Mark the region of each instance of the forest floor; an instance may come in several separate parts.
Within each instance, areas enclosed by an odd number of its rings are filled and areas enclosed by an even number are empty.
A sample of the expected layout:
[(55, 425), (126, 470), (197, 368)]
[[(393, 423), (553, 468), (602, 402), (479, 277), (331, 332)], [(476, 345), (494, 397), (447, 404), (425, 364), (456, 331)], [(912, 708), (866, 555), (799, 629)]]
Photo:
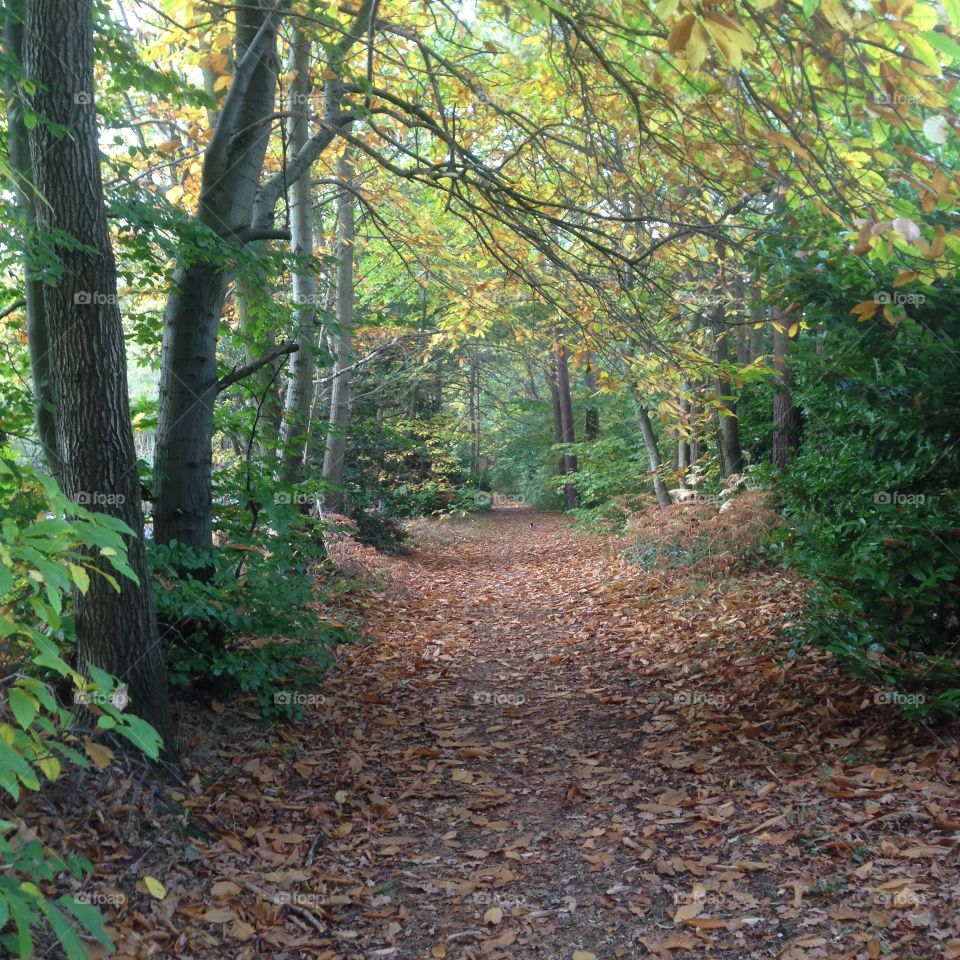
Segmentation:
[[(205, 711), (189, 749), (192, 781), (173, 798), (190, 812), (193, 838), (162, 829), (139, 857), (108, 816), (100, 831), (101, 898), (125, 890), (122, 906), (110, 910), (122, 956), (427, 960), (438, 957), (579, 960), (645, 957), (787, 958), (960, 957), (960, 771), (956, 733), (908, 724), (872, 689), (837, 671), (823, 652), (789, 658), (779, 632), (802, 608), (803, 586), (776, 568), (709, 574), (646, 571), (618, 559), (609, 539), (576, 532), (562, 516), (509, 508), (466, 520), (420, 524), (409, 555), (382, 560), (351, 602), (373, 642), (343, 648), (303, 719), (289, 726), (258, 727), (241, 703)], [(112, 783), (109, 802), (129, 818), (139, 785)], [(164, 881), (166, 895), (156, 901), (133, 886), (142, 873)]]

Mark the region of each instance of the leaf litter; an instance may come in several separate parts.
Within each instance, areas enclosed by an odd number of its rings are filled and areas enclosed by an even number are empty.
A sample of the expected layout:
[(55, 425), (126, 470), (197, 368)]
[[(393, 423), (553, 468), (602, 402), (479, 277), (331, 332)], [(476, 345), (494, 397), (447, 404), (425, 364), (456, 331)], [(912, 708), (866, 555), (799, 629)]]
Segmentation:
[(410, 555), (370, 562), (371, 575), (347, 601), (373, 642), (344, 648), (303, 719), (266, 728), (247, 702), (191, 706), (183, 723), (186, 781), (174, 788), (152, 788), (121, 763), (84, 777), (82, 792), (54, 786), (23, 819), (61, 833), (98, 867), (83, 892), (108, 915), (120, 957), (315, 958), (322, 960), (460, 958), (464, 960), (717, 957), (854, 958), (960, 956), (960, 770), (955, 730), (906, 723), (865, 683), (842, 673), (822, 650), (789, 655), (781, 631), (802, 613), (804, 585), (779, 569), (644, 571), (625, 562), (609, 539), (574, 531), (563, 517), (516, 508), (462, 521), (420, 523)]

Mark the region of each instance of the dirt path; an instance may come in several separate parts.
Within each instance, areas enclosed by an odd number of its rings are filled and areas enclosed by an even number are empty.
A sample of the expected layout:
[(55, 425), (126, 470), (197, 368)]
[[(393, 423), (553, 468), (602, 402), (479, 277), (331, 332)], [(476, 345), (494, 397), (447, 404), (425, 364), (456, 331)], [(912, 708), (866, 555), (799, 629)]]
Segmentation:
[(220, 777), (198, 783), (192, 819), (217, 837), (189, 870), (193, 887), (162, 909), (180, 937), (165, 956), (212, 956), (224, 940), (230, 957), (395, 958), (481, 958), (786, 957), (960, 956), (957, 923), (958, 768), (956, 742), (906, 728), (853, 681), (830, 674), (824, 656), (786, 659), (776, 633), (798, 608), (800, 589), (775, 571), (722, 577), (650, 574), (611, 560), (607, 540), (576, 534), (561, 517), (508, 508), (469, 522), (426, 524), (411, 555), (388, 562), (362, 603), (371, 645), (345, 649), (303, 722), (244, 742), (223, 717), (217, 759), (227, 765)]

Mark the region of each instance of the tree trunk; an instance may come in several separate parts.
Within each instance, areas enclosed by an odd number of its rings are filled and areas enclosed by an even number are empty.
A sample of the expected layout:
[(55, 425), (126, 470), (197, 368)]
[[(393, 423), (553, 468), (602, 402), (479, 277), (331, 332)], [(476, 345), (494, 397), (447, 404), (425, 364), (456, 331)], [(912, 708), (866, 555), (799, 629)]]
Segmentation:
[[(370, 15), (374, 0), (362, 0), (350, 26), (330, 49), (325, 74), (323, 119), (305, 147), (257, 189), (274, 109), (276, 78), (274, 66), (278, 15), (276, 7), (245, 4), (237, 6), (237, 45), (241, 53), (204, 157), (197, 221), (227, 241), (238, 243), (271, 236), (277, 203), (290, 183), (298, 181), (338, 134), (349, 129), (354, 117), (342, 111), (343, 84), (340, 74), (350, 49), (374, 23)], [(226, 290), (222, 253), (210, 258), (193, 259), (178, 266), (165, 320), (155, 471), (155, 535), (161, 543), (175, 539), (193, 546), (210, 547), (212, 540), (211, 464), (213, 402), (216, 396), (216, 341)]]
[[(216, 346), (228, 279), (221, 255), (181, 261), (174, 273), (174, 286), (165, 311), (155, 463), (155, 500), (154, 535), (159, 543), (178, 542), (200, 548), (212, 546), (211, 486), (213, 417), (217, 388)], [(241, 6), (237, 12), (237, 44), (241, 54), (213, 134), (205, 152), (197, 220), (225, 240), (239, 241), (249, 227), (270, 130), (265, 119), (274, 113), (276, 77), (274, 64), (278, 18), (272, 10), (257, 6)]]
[[(293, 355), (281, 427), (281, 439), (283, 454), (283, 477), (287, 484), (302, 480), (313, 388), (317, 314), (317, 287), (313, 272), (313, 214), (309, 170), (292, 185), (290, 215), (293, 255), (301, 260), (295, 264), (293, 272), (293, 297), (295, 302), (298, 351)], [(289, 108), (288, 132), (291, 152), (295, 155), (303, 149), (309, 137), (307, 100), (309, 91), (310, 42), (298, 28), (291, 38), (290, 69), (293, 74), (289, 89)]]
[(739, 422), (736, 416), (736, 404), (734, 400), (726, 399), (732, 392), (733, 387), (728, 375), (722, 368), (728, 357), (727, 337), (728, 333), (724, 323), (724, 309), (722, 305), (715, 310), (711, 323), (715, 343), (714, 358), (717, 368), (714, 380), (714, 387), (717, 399), (718, 441), (722, 477), (727, 477), (741, 472), (743, 467), (742, 453), (739, 434)]
[[(101, 576), (93, 576), (87, 593), (74, 595), (78, 669), (85, 671), (92, 665), (116, 675), (128, 684), (133, 711), (157, 728), (170, 755), (175, 748), (164, 665), (145, 555), (139, 479), (129, 409), (124, 335), (118, 302), (116, 267), (108, 233), (100, 167), (99, 142), (94, 101), (93, 0), (29, 0), (24, 34), (26, 71), (39, 87), (31, 106), (44, 121), (36, 125), (29, 138), (36, 187), (43, 199), (35, 209), (39, 229), (68, 236), (77, 243), (61, 244), (57, 251), (64, 269), (56, 285), (43, 287), (43, 299), (50, 346), (49, 363), (63, 489), (73, 501), (85, 501), (126, 523), (133, 532), (127, 539), (128, 560), (138, 582), (120, 577), (117, 591)], [(90, 557), (102, 569), (109, 569), (103, 559)]]
[[(7, 150), (13, 179), (16, 207), (25, 229), (21, 241), (24, 254), (24, 298), (26, 302), (26, 323), (37, 434), (44, 459), (51, 474), (59, 480), (60, 465), (56, 442), (56, 425), (51, 391), (49, 361), (49, 338), (44, 308), (43, 285), (34, 265), (36, 216), (28, 135), (23, 119), (22, 104), (11, 96), (8, 118)], [(5, 43), (9, 55), (23, 63), (23, 0), (8, 0), (4, 23)], [(15, 77), (6, 76), (7, 90), (14, 91), (20, 89)]]
[(476, 473), (478, 469), (479, 457), (479, 385), (478, 368), (475, 359), (470, 356), (468, 371), (468, 412), (470, 439), (470, 466), (471, 472)]
[[(337, 177), (345, 186), (340, 192), (337, 215), (338, 256), (336, 286), (336, 309), (337, 329), (335, 337), (335, 362), (331, 394), (329, 423), (323, 467), (323, 478), (328, 485), (337, 488), (342, 485), (347, 429), (349, 424), (351, 380), (352, 337), (354, 292), (355, 199), (353, 192), (353, 170), (349, 153), (345, 152), (337, 161)], [(346, 510), (346, 496), (341, 490), (335, 489), (323, 496), (326, 508), (337, 514)]]
[(599, 411), (597, 405), (597, 378), (592, 355), (588, 355), (587, 364), (584, 373), (584, 385), (588, 399), (585, 415), (585, 436), (587, 441), (594, 442), (600, 438), (600, 428)]
[(680, 475), (680, 485), (685, 485), (687, 470), (691, 464), (690, 454), (691, 454), (689, 428), (690, 402), (686, 399), (681, 399), (680, 404), (682, 415), (682, 429), (678, 431), (677, 456), (677, 470)]
[(659, 506), (663, 508), (670, 506), (672, 501), (669, 493), (660, 474), (661, 459), (656, 436), (646, 408), (634, 395), (634, 406), (647, 453), (653, 487)]
[[(574, 420), (569, 378), (568, 357), (565, 346), (560, 346), (557, 356), (557, 386), (563, 443), (571, 444), (576, 442)], [(571, 510), (576, 508), (578, 503), (577, 491), (573, 484), (566, 484), (564, 489), (567, 509)], [(566, 468), (564, 472), (568, 475), (577, 472), (578, 468), (577, 457), (569, 452), (565, 457)]]
[(773, 336), (776, 372), (774, 382), (772, 452), (773, 463), (780, 472), (786, 472), (790, 458), (797, 449), (799, 441), (799, 410), (792, 404), (790, 377), (786, 365), (789, 348), (788, 323), (787, 318), (781, 318), (775, 323)]
[[(554, 433), (554, 444), (562, 444), (564, 436), (560, 400), (557, 382), (557, 374), (556, 355), (553, 354), (548, 374), (548, 384), (551, 396)], [(558, 461), (558, 472), (562, 476), (567, 474), (567, 459), (565, 455), (561, 455)]]

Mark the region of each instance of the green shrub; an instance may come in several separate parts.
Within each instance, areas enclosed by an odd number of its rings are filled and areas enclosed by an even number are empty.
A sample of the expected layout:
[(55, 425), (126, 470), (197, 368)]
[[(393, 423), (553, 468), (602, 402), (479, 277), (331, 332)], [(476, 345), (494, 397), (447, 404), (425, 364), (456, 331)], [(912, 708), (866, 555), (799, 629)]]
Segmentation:
[[(126, 561), (124, 536), (133, 533), (117, 519), (92, 512), (70, 502), (53, 480), (16, 461), (9, 451), (0, 448), (0, 626), (5, 674), (4, 701), (0, 707), (0, 788), (17, 802), (23, 789), (40, 791), (43, 780), (56, 781), (66, 764), (89, 768), (79, 737), (72, 731), (74, 714), (58, 702), (55, 684), (66, 681), (73, 687), (75, 699), (96, 717), (96, 728), (125, 738), (152, 758), (158, 757), (160, 741), (156, 731), (141, 719), (124, 711), (127, 691), (114, 678), (91, 666), (89, 679), (80, 675), (65, 660), (62, 649), (72, 641), (71, 592), (88, 590), (92, 576), (102, 576), (118, 587), (113, 575), (101, 572), (90, 560), (93, 553), (106, 557), (118, 577), (134, 577)], [(68, 852), (56, 852), (13, 820), (0, 819), (0, 851), (5, 869), (0, 878), (0, 944), (7, 954), (25, 958), (36, 955), (32, 929), (45, 923), (57, 937), (69, 960), (80, 960), (89, 956), (81, 936), (86, 935), (106, 947), (113, 947), (98, 909), (65, 893), (55, 895), (66, 874), (80, 881), (93, 870), (91, 863)]]
[(776, 481), (788, 525), (776, 543), (784, 559), (813, 581), (809, 614), (798, 639), (824, 644), (855, 670), (897, 690), (926, 691), (909, 704), (914, 713), (959, 714), (960, 682), (956, 653), (960, 630), (960, 461), (956, 426), (960, 413), (956, 392), (958, 336), (945, 319), (956, 315), (956, 302), (936, 304), (933, 297), (920, 322), (907, 316), (895, 329), (882, 322), (869, 328), (842, 326), (828, 334), (822, 350), (811, 340), (798, 344), (791, 365), (804, 424), (801, 447), (786, 476)]

